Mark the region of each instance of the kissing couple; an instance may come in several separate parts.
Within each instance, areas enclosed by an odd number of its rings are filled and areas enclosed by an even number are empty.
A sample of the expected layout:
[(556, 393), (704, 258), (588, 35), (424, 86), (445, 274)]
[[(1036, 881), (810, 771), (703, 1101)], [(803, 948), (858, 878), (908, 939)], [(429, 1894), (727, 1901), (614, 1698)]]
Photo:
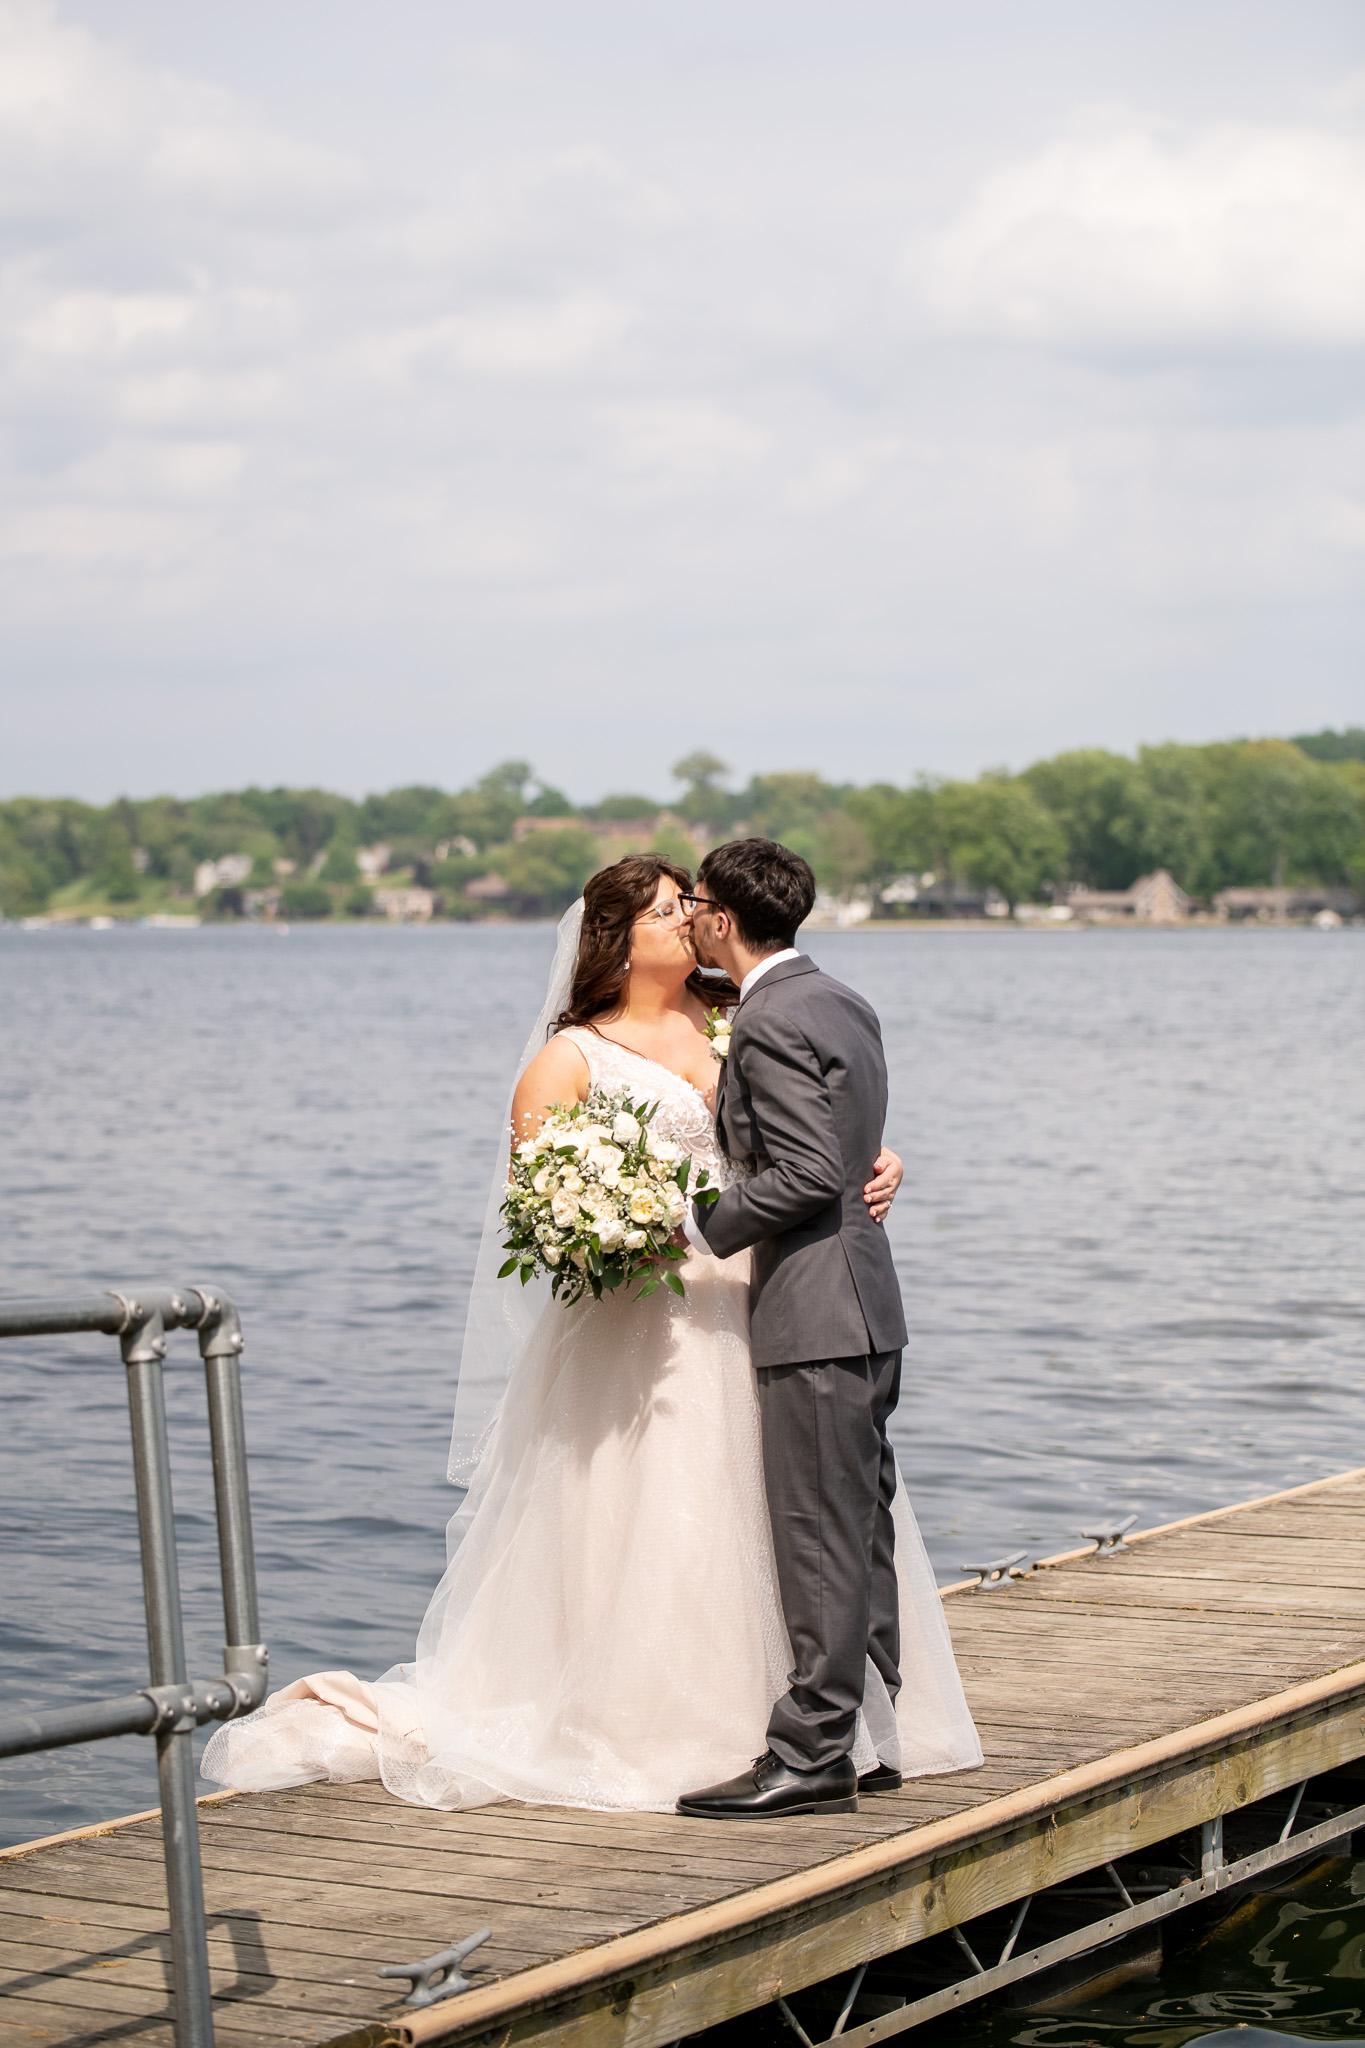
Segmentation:
[[(881, 1148), (888, 1087), (878, 1019), (869, 1004), (795, 948), (816, 891), (808, 864), (777, 843), (747, 838), (708, 853), (697, 877), (655, 856), (626, 857), (595, 875), (562, 922), (547, 998), (522, 1060), (509, 1111), (513, 1146), (531, 1136), (552, 1108), (619, 1090), (656, 1105), (652, 1125), (722, 1191), (710, 1206), (688, 1205), (682, 1298), (667, 1289), (553, 1301), (547, 1281), (498, 1280), (504, 1165), (495, 1171), (461, 1359), (450, 1476), (468, 1490), (448, 1529), (449, 1563), (421, 1625), (415, 1658), (372, 1683), (336, 1670), (300, 1679), (213, 1735), (200, 1766), (206, 1777), (243, 1790), (379, 1778), (401, 1800), (448, 1810), (502, 1799), (599, 1809), (672, 1810), (719, 1819), (857, 1811), (859, 1795), (982, 1761), (936, 1586), (888, 1439), (907, 1331), (883, 1218), (901, 1178), (901, 1161)], [(728, 1051), (714, 1034), (716, 1010), (729, 1011)]]

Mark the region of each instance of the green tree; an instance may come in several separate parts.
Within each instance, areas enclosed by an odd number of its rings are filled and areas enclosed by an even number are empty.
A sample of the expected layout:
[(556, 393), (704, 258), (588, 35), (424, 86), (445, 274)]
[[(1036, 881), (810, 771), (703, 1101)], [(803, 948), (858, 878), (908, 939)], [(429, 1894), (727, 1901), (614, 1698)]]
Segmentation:
[(1050, 811), (1023, 781), (1000, 771), (988, 771), (974, 783), (946, 782), (935, 794), (936, 827), (946, 854), (946, 867), (952, 876), (984, 888), (995, 887), (1012, 905), (1036, 897), (1046, 884), (1059, 882), (1066, 864), (1066, 836)]
[(14, 916), (37, 914), (45, 908), (53, 888), (53, 877), (42, 861), (26, 848), (6, 819), (0, 813), (0, 914)]
[(1147, 827), (1145, 783), (1137, 764), (1125, 757), (1100, 750), (1077, 750), (1043, 761), (1025, 770), (1019, 780), (1045, 805), (1060, 826), (1065, 840), (1066, 879), (1106, 890), (1127, 888), (1140, 871)]
[(139, 878), (134, 864), (132, 843), (126, 824), (120, 819), (111, 819), (105, 829), (100, 860), (92, 879), (95, 890), (113, 903), (135, 902), (140, 893)]
[(1213, 750), (1168, 743), (1139, 748), (1138, 765), (1143, 790), (1137, 869), (1142, 873), (1165, 867), (1181, 887), (1196, 896), (1206, 895), (1219, 885), (1213, 850), (1213, 824), (1209, 792), (1216, 773), (1207, 757)]
[(357, 877), (356, 846), (350, 840), (337, 837), (329, 845), (325, 859), (319, 873), (319, 879), (323, 884), (354, 885)]
[(1305, 848), (1310, 780), (1316, 769), (1291, 742), (1269, 740), (1237, 743), (1203, 750), (1212, 772), (1210, 789), (1212, 857), (1219, 887), (1229, 884), (1282, 886), (1290, 879), (1306, 878), (1304, 862), (1298, 857)]
[(729, 773), (727, 765), (715, 753), (699, 748), (675, 763), (670, 772), (673, 778), (685, 785), (685, 794), (675, 807), (689, 822), (712, 826), (723, 824), (733, 813), (733, 801), (719, 785), (720, 779)]
[(695, 870), (698, 858), (696, 845), (680, 827), (676, 824), (656, 825), (650, 837), (648, 851), (690, 872)]
[(597, 865), (597, 842), (589, 829), (575, 823), (531, 833), (521, 842), (498, 852), (496, 867), (508, 883), (511, 905), (524, 914), (551, 914), (566, 909), (582, 891), (587, 878)]
[(903, 791), (883, 782), (849, 793), (843, 806), (866, 830), (872, 846), (871, 877), (881, 884), (902, 873), (920, 873), (947, 863), (936, 812), (937, 792), (943, 786), (938, 780), (922, 776), (911, 788)]
[(777, 840), (813, 864), (816, 857), (820, 825), (826, 814), (836, 807), (842, 792), (814, 772), (798, 771), (754, 777), (738, 801), (752, 833)]
[(1338, 732), (1327, 728), (1316, 734), (1294, 736), (1292, 743), (1308, 756), (1320, 762), (1337, 763), (1348, 761), (1365, 762), (1365, 727), (1353, 726)]
[(602, 823), (619, 821), (626, 822), (638, 820), (645, 821), (653, 819), (662, 807), (656, 799), (644, 796), (628, 794), (610, 794), (592, 806), (587, 814), (589, 820)]
[(450, 797), (439, 787), (427, 785), (410, 785), (383, 793), (367, 796), (357, 809), (355, 844), (368, 844), (408, 837), (431, 847), (445, 834), (442, 828)]
[(536, 794), (526, 806), (526, 815), (541, 817), (568, 817), (577, 815), (576, 807), (564, 793), (548, 784), (539, 784)]
[(292, 881), (285, 884), (281, 891), (279, 910), (284, 918), (303, 921), (321, 919), (332, 915), (333, 901), (330, 890), (320, 882)]
[(526, 788), (532, 777), (530, 765), (523, 761), (510, 761), (499, 764), (472, 787), (450, 800), (441, 837), (463, 836), (470, 839), (480, 850), (506, 842), (518, 817), (526, 814)]
[(839, 896), (847, 896), (856, 886), (869, 878), (875, 864), (875, 851), (871, 834), (863, 822), (847, 808), (827, 810), (817, 822), (814, 834), (812, 865), (819, 883)]
[[(356, 806), (348, 799), (320, 789), (297, 790), (278, 788), (267, 791), (253, 786), (224, 801), (219, 823), (261, 827), (273, 836), (280, 853), (305, 869), (344, 824), (354, 841)], [(254, 850), (249, 841), (243, 841), (243, 850)], [(219, 851), (235, 850), (230, 846), (222, 846)]]

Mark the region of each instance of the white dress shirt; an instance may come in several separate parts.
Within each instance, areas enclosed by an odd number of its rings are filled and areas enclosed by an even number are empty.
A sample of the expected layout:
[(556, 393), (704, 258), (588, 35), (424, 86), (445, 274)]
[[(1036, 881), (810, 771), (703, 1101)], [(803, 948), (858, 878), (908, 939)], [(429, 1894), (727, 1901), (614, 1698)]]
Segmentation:
[[(763, 975), (777, 964), (800, 957), (799, 948), (787, 947), (764, 957), (747, 972), (740, 983), (739, 996), (740, 1004), (746, 998)], [(690, 1203), (683, 1218), (684, 1234), (692, 1248), (709, 1256), (715, 1256), (696, 1222), (693, 1208)]]

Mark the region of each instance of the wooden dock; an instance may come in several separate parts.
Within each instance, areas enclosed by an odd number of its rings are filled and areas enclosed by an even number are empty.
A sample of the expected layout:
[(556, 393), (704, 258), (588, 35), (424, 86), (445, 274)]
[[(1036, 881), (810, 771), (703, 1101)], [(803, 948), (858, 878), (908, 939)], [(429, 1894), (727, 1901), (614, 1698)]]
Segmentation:
[[(217, 1797), (199, 1804), (219, 2048), (305, 2043), (388, 2048), (419, 2042), (557, 2043), (557, 2048), (655, 2048), (879, 1957), (1365, 1755), (1365, 1469), (1145, 1533), (1116, 1556), (1065, 1555), (1002, 1592), (949, 1590), (953, 1636), (987, 1757), (983, 1768), (865, 1800), (858, 1816), (737, 1824), (502, 1805), (451, 1815), (406, 1807), (372, 1784)], [(157, 1817), (138, 1817), (0, 1853), (0, 2048), (170, 2042), (167, 1926)], [(408, 2011), (375, 1967), (432, 1954), (486, 1924), (493, 1936), (469, 1961), (472, 1990), (422, 2011)]]

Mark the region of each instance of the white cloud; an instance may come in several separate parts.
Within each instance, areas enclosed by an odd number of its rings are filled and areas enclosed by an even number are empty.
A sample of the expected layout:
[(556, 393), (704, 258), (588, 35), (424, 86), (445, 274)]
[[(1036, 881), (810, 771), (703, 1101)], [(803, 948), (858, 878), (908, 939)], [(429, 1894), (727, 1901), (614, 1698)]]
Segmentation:
[(182, 335), (193, 321), (197, 308), (194, 298), (166, 293), (120, 294), (78, 291), (56, 294), (20, 327), (21, 338), (29, 348), (64, 358), (116, 354), (143, 340)]
[[(495, 1), (403, 0), (384, 17), (352, 0), (300, 10), (264, 57), (250, 30), (170, 0), (0, 0), (0, 595), (21, 678), (44, 675), (32, 752), (5, 755), (11, 786), (71, 788), (71, 732), (82, 730), (99, 787), (296, 776), (354, 787), (420, 775), (458, 782), (527, 745), (567, 788), (665, 787), (678, 710), (704, 673), (736, 769), (814, 763), (845, 776), (961, 769), (1070, 742), (1250, 728), (1301, 655), (1311, 613), (1315, 672), (1351, 688), (1365, 439), (1345, 360), (1319, 344), (1358, 331), (1360, 150), (1328, 128), (1249, 127), (1220, 87), (1168, 67), (1169, 104), (1185, 126), (1074, 116), (1123, 81), (1038, 57), (1026, 78), (997, 46), (1035, 48), (1037, 17), (994, 0), (969, 19), (948, 0), (874, 14), (897, 40), (885, 62), (827, 10), (801, 11), (780, 63), (751, 69), (723, 36), (700, 62), (663, 62), (654, 29), (623, 38), (615, 0), (570, 15), (542, 0), (509, 0), (516, 61), (489, 68), (467, 40)], [(127, 717), (121, 676), (175, 676), (176, 731)], [(909, 223), (918, 223), (920, 311), (908, 330), (896, 260)], [(1332, 103), (1321, 80), (1256, 101), (1291, 120)], [(1177, 20), (1178, 0), (1149, 0), (1138, 35), (1154, 47)], [(183, 735), (217, 718), (211, 768)], [(1154, 342), (1167, 356), (1135, 377), (1125, 351)], [(685, 9), (660, 35), (694, 38)]]
[(749, 469), (764, 451), (765, 437), (746, 421), (717, 406), (703, 402), (687, 401), (621, 405), (609, 413), (622, 458), (628, 467), (684, 478), (720, 478)]
[(289, 207), (292, 211), (350, 201), (362, 191), (365, 181), (357, 166), (344, 158), (250, 126), (240, 119), (230, 125), (199, 125), (168, 128), (147, 156), (147, 177), (181, 198), (234, 210)]
[(440, 366), (495, 375), (545, 375), (578, 368), (596, 358), (622, 334), (629, 322), (628, 311), (603, 294), (582, 290), (550, 304), (490, 307), (451, 316), (410, 329), (385, 332), (370, 338), (359, 353), (376, 376), (389, 381), (407, 379)]
[(1315, 129), (1216, 127), (1180, 140), (1125, 116), (1092, 121), (1034, 156), (997, 169), (982, 182), (972, 203), (936, 241), (920, 279), (938, 319), (955, 330), (1066, 345), (1288, 344), (1342, 347), (1365, 339), (1365, 143), (1350, 135)]
[(844, 449), (823, 458), (790, 488), (789, 501), (799, 512), (815, 514), (827, 512), (863, 495), (879, 479), (900, 453), (903, 445), (898, 437), (886, 436), (869, 443)]
[(1335, 545), (1352, 551), (1365, 552), (1365, 499), (1353, 499), (1343, 495), (1333, 499), (1327, 506), (1324, 526), (1328, 537)]

